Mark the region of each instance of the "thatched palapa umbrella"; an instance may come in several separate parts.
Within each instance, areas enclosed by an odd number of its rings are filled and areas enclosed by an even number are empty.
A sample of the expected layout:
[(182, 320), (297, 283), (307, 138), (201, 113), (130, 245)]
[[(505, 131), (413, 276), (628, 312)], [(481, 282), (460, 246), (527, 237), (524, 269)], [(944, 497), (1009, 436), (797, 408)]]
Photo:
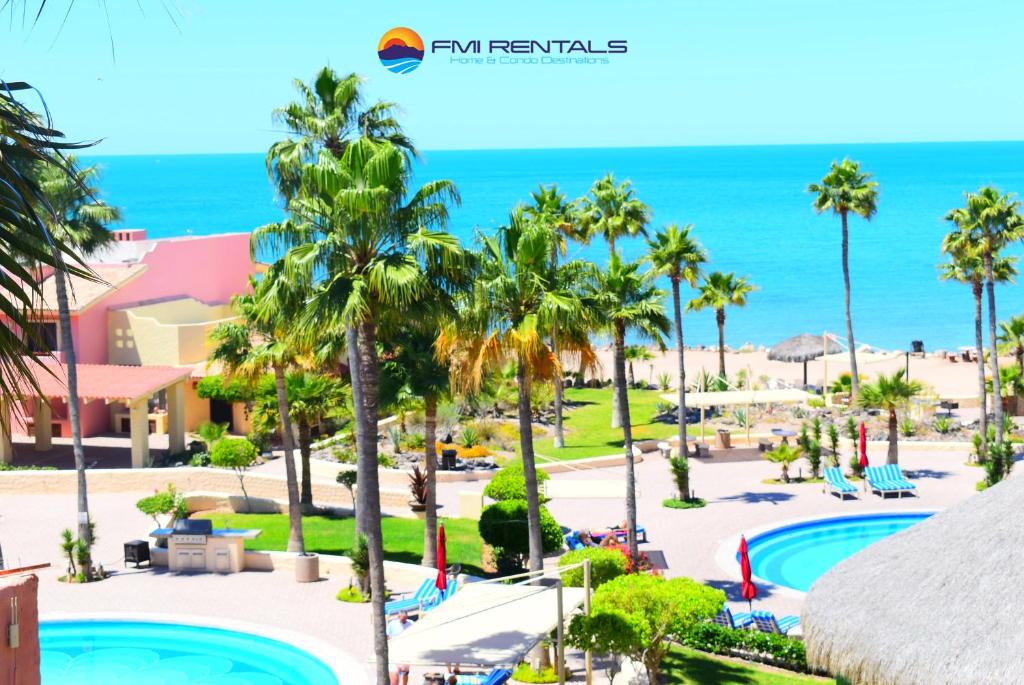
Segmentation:
[(815, 335), (804, 333), (787, 339), (770, 348), (768, 352), (768, 359), (779, 361), (803, 363), (803, 384), (806, 388), (808, 382), (807, 369), (807, 362), (827, 354), (842, 352), (841, 346), (828, 335)]
[(1024, 526), (1020, 525), (1020, 504), (1024, 499), (1024, 477), (1013, 477), (904, 531), (876, 543), (833, 568), (812, 587), (806, 598), (801, 620), (809, 664), (856, 683), (887, 685), (915, 685), (1020, 683), (1024, 673), (1024, 602), (1019, 581), (1024, 562)]

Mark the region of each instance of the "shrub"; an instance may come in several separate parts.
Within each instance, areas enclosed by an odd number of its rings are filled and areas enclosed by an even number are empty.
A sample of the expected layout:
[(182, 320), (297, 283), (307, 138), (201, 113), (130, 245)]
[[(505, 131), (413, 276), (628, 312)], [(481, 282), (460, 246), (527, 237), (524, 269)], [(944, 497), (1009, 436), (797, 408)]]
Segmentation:
[(912, 437), (916, 432), (916, 423), (908, 417), (906, 417), (901, 422), (899, 426), (899, 433), (905, 437)]
[(664, 372), (657, 375), (657, 380), (658, 386), (661, 391), (666, 391), (670, 389), (671, 382), (672, 378), (671, 374)]
[(1008, 476), (1012, 468), (1014, 460), (1014, 450), (1012, 444), (1008, 442), (1001, 443), (1003, 444), (995, 443), (989, 446), (989, 451), (988, 458), (984, 465), (986, 476), (984, 483), (987, 488), (994, 485)]
[[(568, 552), (559, 559), (559, 567), (581, 563), (585, 559), (589, 559), (591, 567), (591, 587), (595, 589), (606, 582), (625, 574), (627, 570), (627, 559), (619, 550), (599, 547), (589, 547)], [(561, 572), (563, 584), (569, 587), (584, 587), (584, 569), (580, 567)]]
[(816, 409), (822, 409), (826, 406), (825, 399), (818, 397), (812, 397), (807, 400), (807, 404), (809, 408)]
[(214, 444), (210, 457), (211, 466), (233, 469), (239, 479), (247, 510), (251, 512), (251, 506), (244, 482), (245, 473), (256, 461), (258, 457), (257, 447), (244, 438), (237, 438), (233, 439), (221, 439)]
[(210, 465), (211, 459), (209, 452), (201, 452), (192, 456), (188, 464), (193, 467), (206, 467)]
[(701, 498), (692, 498), (685, 500), (670, 498), (662, 501), (663, 507), (675, 509), (681, 509), (683, 510), (690, 509), (702, 508), (707, 505), (705, 500)]
[(949, 433), (952, 429), (953, 425), (952, 421), (946, 417), (939, 417), (934, 420), (933, 425), (934, 429), (939, 433), (944, 435)]
[(668, 415), (673, 413), (676, 406), (674, 403), (665, 401), (660, 401), (656, 403), (656, 415), (661, 416)]
[(354, 546), (349, 555), (350, 557), (352, 571), (356, 579), (359, 592), (368, 599), (370, 598), (369, 573), (370, 566), (368, 542), (365, 535), (361, 534), (357, 534)]
[(853, 416), (848, 416), (845, 427), (848, 439), (856, 442), (859, 437), (859, 428), (856, 421)]
[[(527, 502), (523, 499), (514, 499), (497, 502), (484, 508), (477, 527), (484, 542), (495, 548), (495, 553), (498, 558), (499, 570), (519, 569), (523, 567), (523, 561), (529, 552), (527, 513)], [(559, 550), (563, 545), (563, 536), (560, 525), (543, 505), (540, 509), (540, 518), (543, 552), (549, 553)]]
[(217, 423), (206, 421), (199, 425), (197, 429), (197, 433), (200, 441), (205, 445), (206, 451), (212, 453), (214, 445), (227, 437), (228, 433), (228, 423)]
[(671, 646), (668, 639), (688, 630), (692, 625), (714, 616), (724, 604), (725, 593), (682, 577), (668, 579), (658, 576), (640, 574), (621, 576), (603, 584), (594, 594), (591, 615), (575, 615), (570, 624), (566, 642), (577, 648), (624, 655), (644, 664), (649, 683), (657, 683), (661, 662)]
[(832, 467), (839, 467), (839, 432), (837, 427), (834, 423), (830, 423), (827, 432), (831, 454)]
[(462, 445), (466, 448), (471, 448), (477, 445), (480, 441), (480, 436), (474, 427), (470, 426), (466, 426), (463, 430), (461, 436)]
[(863, 477), (863, 468), (860, 463), (859, 457), (855, 455), (851, 457), (849, 463), (849, 467), (852, 474), (858, 477)]
[[(175, 520), (187, 518), (188, 513), (186, 500), (176, 489), (174, 485), (169, 483), (164, 491), (159, 491), (148, 497), (139, 500), (136, 505), (141, 512), (152, 517), (158, 527), (170, 527)], [(169, 520), (164, 525), (157, 516), (170, 516)]]
[(689, 462), (687, 457), (683, 455), (678, 455), (670, 459), (670, 467), (676, 486), (678, 495), (680, 500), (689, 500), (691, 495), (689, 484)]
[(697, 650), (718, 654), (741, 656), (748, 659), (752, 654), (759, 660), (794, 670), (804, 672), (808, 671), (805, 651), (803, 642), (795, 638), (749, 630), (736, 630), (708, 622), (704, 622), (693, 625), (676, 637), (684, 645)]
[[(507, 465), (496, 473), (484, 490), (484, 495), (496, 501), (525, 500), (527, 496), (523, 466), (522, 461), (516, 461)], [(538, 486), (550, 479), (550, 475), (538, 468), (536, 472)], [(548, 500), (542, 496), (540, 498), (542, 503)]]
[(343, 602), (352, 603), (365, 603), (369, 601), (369, 598), (361, 593), (357, 587), (349, 586), (340, 589), (336, 596), (336, 599)]
[[(529, 663), (522, 662), (514, 670), (512, 676), (512, 680), (524, 683), (555, 683), (559, 682), (558, 674), (554, 666), (547, 666), (538, 671), (533, 670)], [(566, 669), (566, 679), (568, 682), (569, 676), (568, 669)]]
[(818, 478), (822, 460), (822, 448), (819, 440), (813, 439), (810, 444), (810, 448), (807, 452), (807, 459), (811, 467), (812, 474), (812, 478)]
[(408, 433), (405, 437), (404, 444), (406, 449), (413, 451), (424, 449), (426, 443), (425, 436), (421, 433)]
[(812, 434), (814, 440), (820, 443), (822, 438), (822, 422), (819, 417), (815, 417), (812, 422), (811, 434)]
[(427, 503), (428, 491), (428, 483), (426, 473), (417, 466), (414, 466), (409, 476), (410, 483), (409, 484), (410, 493), (413, 499), (409, 502), (416, 507), (425, 507)]

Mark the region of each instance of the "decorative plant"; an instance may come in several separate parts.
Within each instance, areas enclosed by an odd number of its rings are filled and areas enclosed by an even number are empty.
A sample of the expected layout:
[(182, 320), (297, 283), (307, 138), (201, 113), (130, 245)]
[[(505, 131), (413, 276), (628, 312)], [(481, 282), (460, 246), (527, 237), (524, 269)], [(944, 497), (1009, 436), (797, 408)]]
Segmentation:
[[(187, 503), (183, 495), (177, 491), (173, 483), (168, 483), (165, 490), (156, 492), (152, 495), (137, 501), (136, 506), (141, 512), (152, 517), (157, 526), (163, 528), (172, 526), (176, 520), (187, 518), (188, 513)], [(157, 516), (169, 516), (168, 521), (162, 523)]]
[(416, 464), (409, 475), (410, 482), (409, 487), (413, 500), (409, 501), (413, 511), (423, 511), (426, 509), (428, 492), (428, 482), (426, 473), (417, 466)]
[(352, 502), (353, 516), (356, 514), (356, 502), (354, 490), (357, 483), (357, 477), (358, 473), (356, 469), (347, 469), (339, 472), (336, 477), (336, 482), (344, 486), (348, 491)]
[(845, 427), (847, 436), (850, 440), (856, 442), (859, 437), (859, 428), (857, 423), (853, 416), (848, 416)]
[(822, 439), (822, 430), (823, 432), (822, 422), (819, 417), (815, 417), (812, 422), (811, 429), (811, 434), (814, 440), (820, 443)]
[(899, 431), (905, 437), (912, 437), (916, 432), (916, 423), (909, 417), (905, 417), (900, 423)]
[(816, 439), (811, 441), (810, 449), (807, 452), (807, 459), (810, 464), (812, 473), (812, 478), (818, 478), (822, 460), (822, 448), (820, 442)]
[(475, 447), (480, 441), (479, 432), (472, 426), (466, 426), (463, 430), (461, 436), (462, 445), (467, 448)]
[(738, 426), (742, 428), (748, 428), (750, 424), (750, 417), (748, 411), (742, 408), (738, 408), (733, 413)]
[(64, 529), (61, 533), (61, 550), (67, 560), (66, 572), (69, 578), (77, 575), (77, 568), (75, 562), (75, 549), (76, 543), (73, 532), (69, 529)]
[(774, 449), (765, 453), (765, 458), (770, 461), (777, 463), (781, 465), (781, 480), (786, 483), (790, 482), (790, 478), (788, 469), (790, 464), (800, 458), (803, 454), (803, 449), (798, 446), (793, 446), (786, 444), (781, 444)]
[(800, 432), (796, 440), (797, 445), (804, 451), (809, 451), (811, 442), (811, 440), (807, 424), (802, 424)]
[(679, 500), (688, 501), (691, 497), (689, 486), (689, 460), (684, 456), (679, 455), (670, 459), (670, 466), (677, 488)]
[(827, 432), (831, 454), (832, 467), (839, 467), (839, 432), (837, 427), (834, 423), (830, 423)]
[(939, 433), (944, 435), (949, 433), (952, 429), (952, 421), (946, 417), (937, 417), (933, 423), (933, 428)]
[(986, 487), (990, 487), (1004, 479), (1009, 475), (1013, 465), (1015, 456), (1013, 447), (1010, 442), (1004, 442), (1002, 443), (994, 443), (989, 446), (989, 457), (984, 466), (986, 474), (984, 483)]
[(398, 426), (391, 426), (388, 430), (388, 437), (393, 446), (395, 453), (399, 455), (402, 451), (402, 434)]
[(852, 474), (857, 477), (863, 477), (864, 470), (860, 463), (859, 457), (855, 455), (851, 457), (849, 463), (849, 467)]
[(217, 423), (206, 421), (199, 425), (197, 432), (200, 441), (205, 445), (207, 453), (211, 453), (215, 444), (226, 437), (228, 433), (228, 423)]
[(369, 572), (370, 564), (368, 542), (365, 535), (361, 534), (357, 534), (354, 546), (350, 553), (350, 559), (351, 567), (359, 588), (359, 592), (366, 598), (370, 598)]
[(982, 464), (986, 461), (987, 456), (985, 453), (981, 434), (978, 432), (972, 436), (972, 456), (977, 463)]
[(657, 382), (659, 390), (666, 391), (670, 389), (672, 377), (670, 373), (664, 372), (657, 375)]

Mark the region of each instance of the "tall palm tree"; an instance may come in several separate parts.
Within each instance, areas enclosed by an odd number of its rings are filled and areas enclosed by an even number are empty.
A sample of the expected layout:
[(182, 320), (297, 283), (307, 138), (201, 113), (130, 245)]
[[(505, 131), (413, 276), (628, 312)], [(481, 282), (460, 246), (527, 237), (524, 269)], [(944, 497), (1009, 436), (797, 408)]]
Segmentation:
[(863, 385), (857, 399), (858, 405), (865, 408), (873, 408), (882, 409), (888, 412), (888, 424), (889, 442), (887, 458), (887, 464), (898, 464), (898, 425), (897, 410), (907, 406), (910, 400), (922, 392), (922, 385), (916, 381), (907, 381), (904, 377), (904, 370), (900, 369), (891, 375), (879, 374), (877, 381)]
[[(576, 318), (583, 307), (578, 294), (569, 289), (559, 290), (551, 272), (549, 256), (557, 237), (545, 222), (531, 221), (519, 207), (512, 214), (509, 224), (500, 228), (492, 235), (477, 234), (480, 247), (479, 272), (472, 289), (461, 301), (458, 325), (447, 325), (438, 341), (438, 354), (451, 360), (457, 388), (471, 392), (479, 389), (485, 371), (500, 369), (510, 361), (515, 364), (520, 444), (526, 487), (530, 571), (543, 569), (543, 549), (531, 418), (530, 387), (534, 380), (549, 380), (561, 372), (559, 360), (545, 341), (549, 338), (551, 320), (556, 316), (563, 322)], [(586, 338), (567, 338), (563, 342), (563, 351), (577, 354), (592, 363), (593, 353)], [(580, 262), (568, 262), (560, 268), (586, 270), (588, 266)]]
[(630, 553), (636, 559), (638, 554), (636, 531), (636, 491), (632, 433), (626, 379), (626, 360), (625, 339), (628, 333), (653, 342), (664, 348), (663, 337), (670, 331), (670, 323), (664, 312), (663, 300), (665, 293), (653, 285), (657, 273), (652, 270), (641, 272), (642, 261), (624, 262), (617, 252), (612, 254), (607, 270), (597, 272), (594, 277), (590, 295), (596, 309), (602, 313), (606, 320), (605, 330), (611, 334), (613, 341), (616, 388), (622, 413), (622, 424), (626, 465), (626, 502), (627, 540)]
[(660, 275), (668, 277), (672, 288), (674, 325), (678, 360), (678, 416), (680, 455), (685, 459), (688, 454), (686, 435), (686, 391), (685, 352), (681, 292), (682, 283), (694, 288), (702, 274), (702, 265), (708, 261), (707, 253), (697, 240), (691, 236), (693, 228), (692, 223), (681, 228), (672, 223), (655, 234), (654, 238), (648, 241), (648, 258), (654, 268)]
[[(617, 238), (646, 235), (646, 228), (650, 221), (651, 213), (650, 207), (638, 199), (629, 180), (619, 183), (614, 179), (614, 175), (610, 173), (594, 182), (587, 195), (579, 200), (579, 215), (583, 238), (586, 243), (595, 236), (601, 236), (608, 245), (609, 259), (615, 252)], [(617, 385), (613, 390), (613, 401), (611, 426), (616, 429), (623, 425)]]
[(719, 378), (726, 379), (724, 330), (726, 319), (726, 307), (731, 306), (742, 307), (746, 305), (748, 294), (757, 289), (746, 278), (736, 277), (734, 273), (724, 273), (716, 271), (706, 276), (698, 287), (698, 296), (690, 301), (686, 307), (686, 311), (698, 311), (710, 308), (715, 311), (718, 330)]
[(365, 79), (354, 73), (340, 76), (331, 67), (323, 67), (309, 85), (298, 79), (292, 81), (300, 99), (273, 111), (274, 122), (286, 126), (288, 137), (273, 144), (266, 155), (267, 171), (276, 182), (280, 192), (287, 200), (299, 190), (301, 165), (314, 162), (320, 149), (327, 149), (337, 158), (341, 158), (351, 141), (363, 137), (389, 142), (411, 155), (417, 155), (413, 143), (403, 132), (395, 116), (399, 107), (394, 103), (379, 101), (365, 108), (361, 89)]
[(959, 236), (957, 243), (981, 258), (985, 274), (990, 344), (990, 358), (994, 403), (996, 431), (996, 442), (1001, 445), (1003, 441), (1003, 415), (998, 360), (997, 314), (994, 287), (996, 282), (995, 263), (1001, 249), (1024, 238), (1024, 220), (1019, 213), (1020, 203), (1007, 194), (1002, 194), (992, 186), (982, 187), (977, 193), (967, 193), (964, 207), (953, 209), (945, 217), (955, 225)]
[(851, 313), (851, 293), (849, 269), (849, 242), (848, 219), (850, 212), (868, 220), (877, 212), (878, 183), (871, 180), (871, 174), (860, 171), (860, 163), (847, 158), (839, 163), (833, 162), (829, 171), (819, 183), (811, 183), (806, 190), (816, 196), (813, 203), (814, 210), (819, 214), (828, 211), (840, 216), (842, 232), (842, 263), (844, 283), (846, 328), (850, 360), (853, 397), (859, 393), (859, 380)]
[(1013, 354), (1020, 370), (1024, 374), (1024, 315), (1012, 316), (1008, 321), (1000, 322), (999, 327), (1000, 330), (998, 338), (1001, 348), (1001, 352)]
[(634, 369), (634, 362), (641, 362), (653, 360), (654, 356), (644, 345), (629, 345), (625, 347), (624, 356), (628, 366), (627, 373), (627, 383), (630, 388), (636, 388), (636, 383)]
[(296, 350), (291, 335), (297, 312), (293, 293), (284, 285), (283, 264), (278, 260), (263, 277), (252, 282), (253, 293), (233, 297), (233, 305), (242, 320), (219, 324), (210, 335), (212, 345), (209, 360), (221, 363), (228, 375), (240, 377), (254, 386), (267, 371), (273, 373), (286, 475), (286, 485), (289, 503), (289, 538), (287, 551), (299, 554), (305, 553), (302, 525), (302, 511), (298, 480), (294, 459), (294, 435), (290, 419), (286, 380), (287, 369), (294, 363)]
[[(985, 275), (982, 260), (970, 246), (964, 242), (962, 234), (954, 230), (943, 239), (943, 252), (949, 256), (949, 261), (939, 265), (941, 279), (954, 281), (971, 286), (974, 303), (975, 349), (977, 358), (980, 418), (979, 434), (981, 442), (980, 456), (983, 460), (987, 453), (988, 425), (987, 392), (985, 365), (985, 353), (983, 331), (983, 302)], [(999, 257), (995, 260), (993, 273), (998, 282), (1010, 282), (1017, 274), (1016, 257)]]
[[(79, 168), (74, 156), (68, 156), (66, 167), (49, 163), (36, 163), (34, 170), (42, 200), (40, 212), (51, 236), (60, 242), (71, 245), (83, 255), (87, 255), (111, 240), (107, 225), (121, 219), (120, 211), (98, 199), (98, 169), (94, 166)], [(72, 435), (74, 459), (77, 478), (78, 538), (85, 541), (88, 549), (92, 544), (92, 527), (89, 522), (86, 468), (82, 438), (79, 400), (77, 388), (77, 369), (67, 290), (67, 275), (64, 270), (58, 269), (54, 271), (60, 327), (61, 344), (67, 376), (68, 412)], [(55, 261), (61, 257), (55, 245), (51, 254)], [(37, 398), (38, 402), (45, 402), (47, 398)], [(87, 562), (83, 565), (88, 569), (91, 565)]]
[(308, 302), (302, 328), (307, 331), (344, 329), (349, 354), (358, 452), (357, 530), (367, 538), (374, 639), (379, 681), (387, 681), (387, 644), (384, 601), (383, 549), (379, 487), (377, 429), (379, 398), (379, 362), (377, 343), (379, 324), (390, 316), (413, 316), (411, 308), (443, 280), (460, 278), (463, 251), (456, 238), (437, 229), (448, 221), (448, 206), (460, 200), (454, 184), (445, 180), (431, 181), (418, 188), (411, 188), (411, 173), (402, 150), (391, 143), (364, 138), (348, 143), (340, 159), (327, 150), (321, 151), (315, 164), (302, 165), (298, 191), (288, 204), (289, 220), (254, 232), (254, 242), (260, 249), (287, 250), (284, 260), (288, 276), (317, 286)]
[[(527, 206), (524, 211), (532, 220), (546, 223), (554, 233), (555, 239), (552, 245), (551, 260), (553, 269), (558, 269), (560, 257), (566, 256), (568, 240), (584, 241), (585, 235), (580, 225), (576, 202), (567, 202), (564, 193), (560, 192), (556, 183), (549, 186), (542, 185), (531, 194), (532, 204)], [(554, 397), (554, 431), (553, 442), (556, 449), (564, 448), (564, 427), (563, 414), (564, 392), (564, 374), (559, 374), (553, 379)], [(556, 315), (551, 322), (551, 348), (556, 357), (561, 360), (559, 341), (559, 321)]]

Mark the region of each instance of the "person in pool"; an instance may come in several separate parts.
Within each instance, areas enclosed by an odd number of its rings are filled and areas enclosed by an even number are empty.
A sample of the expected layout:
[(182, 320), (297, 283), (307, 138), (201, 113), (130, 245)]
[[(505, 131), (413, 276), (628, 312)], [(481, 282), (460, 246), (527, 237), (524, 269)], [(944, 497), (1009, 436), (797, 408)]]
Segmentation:
[[(392, 620), (387, 627), (387, 636), (389, 640), (397, 636), (415, 624), (410, 620), (406, 611), (400, 611), (396, 619)], [(399, 685), (399, 681), (401, 680), (402, 685), (408, 685), (410, 666), (409, 664), (400, 664), (392, 663), (390, 666), (390, 685)]]

